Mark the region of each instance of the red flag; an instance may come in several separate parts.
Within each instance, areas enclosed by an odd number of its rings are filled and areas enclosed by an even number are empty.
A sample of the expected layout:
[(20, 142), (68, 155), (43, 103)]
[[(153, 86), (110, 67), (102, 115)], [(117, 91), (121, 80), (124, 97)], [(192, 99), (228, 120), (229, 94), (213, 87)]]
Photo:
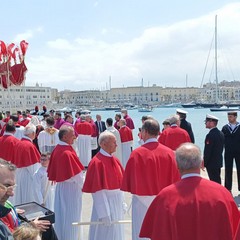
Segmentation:
[(16, 47), (13, 52), (12, 56), (16, 64), (16, 52), (19, 52), (19, 48), (17, 47)]
[(15, 45), (16, 44), (12, 43), (8, 45), (7, 50), (9, 57), (9, 62), (12, 57), (13, 59), (13, 50), (11, 49), (13, 49)]
[(7, 50), (6, 46), (4, 42), (0, 40), (1, 52), (2, 55), (6, 56), (7, 54)]
[(23, 39), (20, 43), (20, 46), (23, 56), (25, 56), (27, 48), (28, 48), (28, 43), (24, 40)]

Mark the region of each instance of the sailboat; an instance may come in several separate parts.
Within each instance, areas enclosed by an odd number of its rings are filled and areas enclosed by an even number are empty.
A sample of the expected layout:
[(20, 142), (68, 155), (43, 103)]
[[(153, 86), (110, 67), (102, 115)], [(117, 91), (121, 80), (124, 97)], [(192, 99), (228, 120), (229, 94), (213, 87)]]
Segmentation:
[(216, 97), (215, 102), (216, 100), (216, 106), (211, 108), (210, 107), (210, 111), (235, 111), (240, 109), (237, 107), (232, 107), (225, 105), (220, 104), (219, 101), (219, 94), (218, 77), (218, 65), (217, 58), (218, 60), (217, 45), (217, 14), (215, 17), (215, 71), (216, 87)]

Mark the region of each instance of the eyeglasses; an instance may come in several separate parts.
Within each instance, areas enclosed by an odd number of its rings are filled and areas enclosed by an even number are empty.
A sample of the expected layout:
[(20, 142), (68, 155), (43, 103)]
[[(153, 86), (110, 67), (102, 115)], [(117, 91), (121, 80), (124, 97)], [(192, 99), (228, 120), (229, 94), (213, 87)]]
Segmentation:
[(0, 183), (0, 189), (1, 191), (10, 192), (14, 191), (14, 189), (15, 189), (17, 185), (15, 184), (16, 185), (6, 186)]
[(47, 158), (40, 158), (40, 161), (46, 161), (50, 159)]

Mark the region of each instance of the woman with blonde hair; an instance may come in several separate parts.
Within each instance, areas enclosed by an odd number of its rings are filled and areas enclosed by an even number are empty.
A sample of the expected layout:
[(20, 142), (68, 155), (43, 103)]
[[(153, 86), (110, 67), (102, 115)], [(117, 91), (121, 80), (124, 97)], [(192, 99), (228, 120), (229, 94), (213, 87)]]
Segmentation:
[(13, 233), (13, 236), (14, 240), (41, 240), (40, 230), (39, 230), (31, 225), (29, 224), (22, 224), (21, 226), (16, 229)]

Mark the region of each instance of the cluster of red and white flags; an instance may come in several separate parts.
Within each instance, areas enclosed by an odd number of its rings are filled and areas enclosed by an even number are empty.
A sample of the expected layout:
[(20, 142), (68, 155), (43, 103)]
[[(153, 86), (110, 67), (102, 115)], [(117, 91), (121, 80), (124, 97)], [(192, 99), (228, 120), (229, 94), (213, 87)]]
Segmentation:
[(24, 40), (20, 42), (20, 47), (19, 47), (13, 43), (12, 43), (8, 45), (4, 43), (4, 42), (0, 40), (0, 87), (2, 87), (5, 89), (13, 85), (20, 85), (24, 82), (27, 69), (26, 64), (25, 66), (24, 58), (28, 47), (28, 43)]

